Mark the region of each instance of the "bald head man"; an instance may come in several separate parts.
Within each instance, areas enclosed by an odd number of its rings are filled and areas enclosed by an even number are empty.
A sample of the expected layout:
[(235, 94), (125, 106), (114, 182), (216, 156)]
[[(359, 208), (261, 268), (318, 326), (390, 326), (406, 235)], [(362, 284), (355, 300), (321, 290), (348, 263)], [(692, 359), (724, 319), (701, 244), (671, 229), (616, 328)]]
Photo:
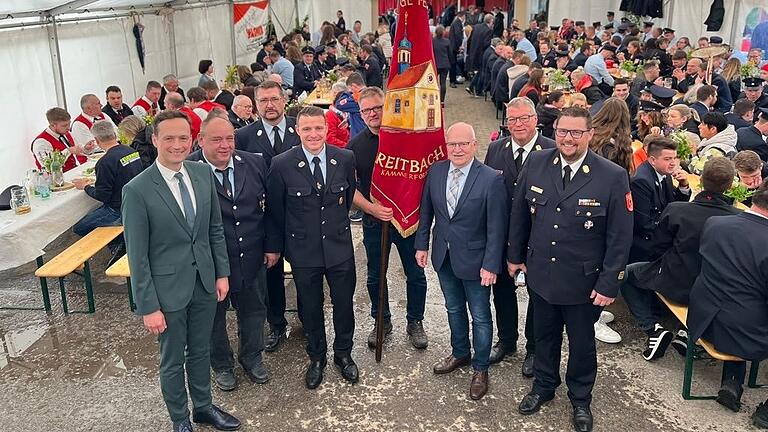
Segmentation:
[[(480, 400), (488, 390), (488, 369), (492, 338), (490, 303), (490, 286), (496, 283), (497, 277), (502, 271), (503, 249), (506, 243), (506, 193), (502, 177), (496, 170), (473, 159), (478, 145), (472, 125), (460, 122), (450, 126), (446, 132), (446, 143), (449, 160), (436, 162), (430, 169), (422, 196), (419, 226), (414, 242), (417, 264), (424, 268), (427, 264), (430, 230), (434, 223), (431, 262), (438, 275), (447, 310), (452, 349), (450, 354), (433, 365), (435, 374), (446, 374), (471, 363), (474, 372), (469, 387), (470, 398)], [(470, 345), (467, 306), (472, 318), (472, 342)], [(474, 357), (469, 347), (474, 348)]]

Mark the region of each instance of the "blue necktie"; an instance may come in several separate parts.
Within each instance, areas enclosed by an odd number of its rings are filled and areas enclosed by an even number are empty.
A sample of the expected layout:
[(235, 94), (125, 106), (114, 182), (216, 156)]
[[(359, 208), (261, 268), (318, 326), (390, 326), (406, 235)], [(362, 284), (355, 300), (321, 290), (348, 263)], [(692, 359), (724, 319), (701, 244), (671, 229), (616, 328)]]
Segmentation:
[(178, 182), (182, 201), (185, 218), (190, 228), (193, 228), (195, 219), (195, 212), (189, 191), (186, 185), (183, 180), (183, 175), (180, 171), (174, 175)]

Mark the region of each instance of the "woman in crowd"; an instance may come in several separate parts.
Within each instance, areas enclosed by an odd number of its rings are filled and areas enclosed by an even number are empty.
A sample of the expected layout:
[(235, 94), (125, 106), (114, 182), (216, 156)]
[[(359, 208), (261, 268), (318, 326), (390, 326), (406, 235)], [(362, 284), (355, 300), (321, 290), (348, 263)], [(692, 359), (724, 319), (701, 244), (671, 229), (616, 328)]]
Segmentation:
[(319, 45), (326, 45), (330, 42), (336, 40), (335, 31), (335, 25), (328, 23), (323, 26), (321, 30), (321, 36), (319, 41)]
[(124, 118), (118, 127), (120, 134), (124, 135), (126, 140), (132, 148), (139, 153), (143, 169), (145, 169), (154, 163), (157, 156), (157, 150), (152, 141), (152, 126), (147, 126), (144, 120), (132, 115)]
[(677, 40), (674, 51), (681, 50), (685, 52), (686, 54), (690, 53), (693, 49), (693, 48), (688, 37), (681, 37)]
[(557, 90), (546, 95), (541, 104), (537, 107), (538, 127), (542, 135), (550, 139), (554, 139), (554, 123), (565, 104), (564, 92)]
[(666, 119), (666, 127), (663, 128), (664, 135), (668, 136), (673, 133), (679, 131), (684, 131), (688, 142), (691, 147), (692, 152), (695, 153), (699, 146), (700, 138), (697, 134), (690, 131), (689, 127), (692, 123), (694, 129), (697, 130), (696, 121), (691, 118), (697, 112), (684, 104), (677, 104), (670, 107), (667, 112)]
[(391, 60), (393, 53), (392, 39), (389, 33), (389, 27), (385, 25), (380, 25), (377, 30), (378, 36), (377, 40), (380, 47), (386, 59), (386, 64), (391, 64)]
[(631, 124), (629, 111), (625, 102), (617, 97), (610, 97), (604, 103), (594, 118), (592, 123), (594, 134), (589, 146), (595, 152), (625, 169), (629, 173), (633, 172), (633, 164), (632, 160), (633, 152), (631, 145)]
[(542, 69), (534, 69), (530, 74), (529, 80), (521, 90), (517, 96), (520, 97), (527, 97), (533, 102), (534, 106), (539, 104), (540, 98), (543, 91), (542, 88), (544, 76)]
[[(643, 142), (646, 136), (652, 133), (652, 131), (661, 131), (665, 124), (664, 116), (661, 112), (662, 106), (651, 101), (641, 101), (644, 102), (640, 105), (637, 116), (637, 129), (633, 138)], [(647, 105), (645, 102), (650, 102)]]
[(299, 65), (302, 61), (302, 54), (300, 49), (294, 44), (292, 44), (287, 47), (286, 52), (286, 57), (294, 66)]
[(243, 86), (250, 86), (254, 87), (260, 84), (256, 79), (251, 72), (251, 70), (248, 66), (244, 65), (237, 65), (237, 72), (239, 79)]
[(568, 106), (574, 106), (579, 107), (585, 109), (587, 109), (587, 101), (586, 96), (580, 93), (572, 93), (570, 96), (570, 105)]
[(212, 60), (205, 59), (207, 60), (200, 60), (198, 70), (201, 75), (198, 81), (198, 87), (200, 87), (205, 83), (211, 81), (215, 81), (213, 64)]
[(726, 81), (730, 90), (731, 96), (733, 101), (737, 101), (741, 92), (741, 78), (740, 73), (741, 63), (738, 58), (733, 57), (726, 62), (723, 68), (721, 75)]
[(590, 106), (594, 104), (598, 101), (603, 100), (605, 96), (598, 86), (596, 80), (591, 76), (587, 74), (581, 69), (577, 69), (571, 73), (570, 80), (575, 90), (585, 96), (588, 104)]

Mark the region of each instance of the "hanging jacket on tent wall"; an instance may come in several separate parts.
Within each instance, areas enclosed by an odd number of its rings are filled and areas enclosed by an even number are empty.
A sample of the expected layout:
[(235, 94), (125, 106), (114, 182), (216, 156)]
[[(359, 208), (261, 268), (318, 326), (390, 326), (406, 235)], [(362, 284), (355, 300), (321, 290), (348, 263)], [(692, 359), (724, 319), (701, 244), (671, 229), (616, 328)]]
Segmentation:
[(711, 7), (709, 15), (704, 23), (707, 25), (707, 32), (719, 31), (721, 29), (723, 22), (725, 13), (724, 2), (723, 0), (714, 0)]
[(619, 10), (632, 13), (639, 16), (649, 16), (652, 18), (663, 18), (663, 0), (622, 0), (620, 4)]

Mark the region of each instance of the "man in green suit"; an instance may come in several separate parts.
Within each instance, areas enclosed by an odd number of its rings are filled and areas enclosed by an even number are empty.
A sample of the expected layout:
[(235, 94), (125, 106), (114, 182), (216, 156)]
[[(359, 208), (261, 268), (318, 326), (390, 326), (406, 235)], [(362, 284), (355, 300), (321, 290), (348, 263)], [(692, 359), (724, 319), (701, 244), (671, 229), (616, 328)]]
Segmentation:
[(210, 385), (210, 340), (217, 301), (222, 301), (228, 293), (229, 266), (221, 215), (212, 171), (205, 165), (185, 161), (192, 146), (189, 118), (179, 111), (164, 111), (155, 117), (152, 139), (158, 151), (157, 161), (123, 187), (122, 211), (126, 245), (138, 314), (143, 316), (144, 325), (152, 334), (159, 335), (160, 353), (160, 381), (162, 393), (173, 424), (173, 432), (191, 432), (184, 374), (186, 370), (190, 395), (194, 406), (193, 419), (195, 423), (209, 424), (220, 430), (238, 430), (241, 423), (234, 417), (212, 404)]

